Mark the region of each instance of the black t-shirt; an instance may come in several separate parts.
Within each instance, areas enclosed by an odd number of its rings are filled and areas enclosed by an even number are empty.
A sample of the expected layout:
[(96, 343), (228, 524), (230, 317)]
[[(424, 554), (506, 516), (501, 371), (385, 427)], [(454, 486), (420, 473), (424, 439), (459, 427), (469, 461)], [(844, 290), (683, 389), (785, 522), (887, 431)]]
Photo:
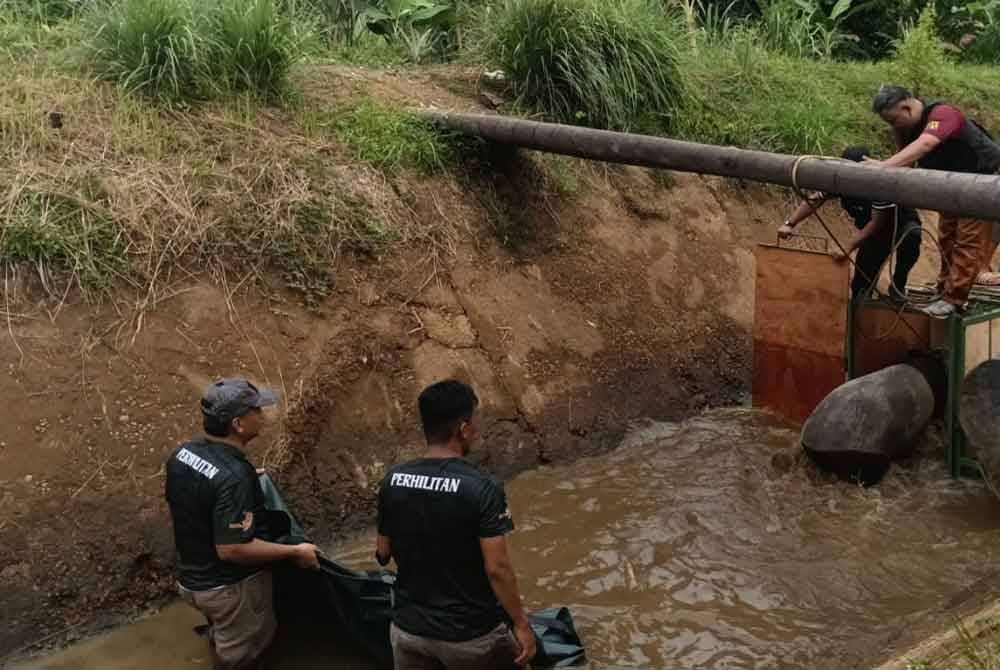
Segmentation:
[(256, 471), (239, 449), (231, 445), (199, 439), (183, 445), (173, 452), (166, 464), (166, 497), (173, 522), (178, 558), (177, 562), (180, 584), (191, 590), (203, 590), (235, 583), (259, 571), (260, 567), (239, 565), (220, 560), (214, 545), (248, 543), (257, 535), (265, 502)]
[(891, 231), (894, 216), (898, 216), (899, 229), (915, 224), (920, 225), (919, 214), (912, 208), (881, 201), (869, 201), (846, 198), (841, 198), (841, 206), (853, 220), (856, 228), (863, 229), (870, 221), (874, 211), (885, 211)]
[[(898, 215), (897, 235), (914, 226), (921, 226), (921, 222), (918, 212), (913, 208), (882, 201), (870, 201), (845, 197), (840, 197), (840, 203), (843, 209), (853, 221), (857, 229), (863, 229), (871, 220), (873, 211), (884, 211), (888, 218), (888, 230), (891, 231), (893, 226), (893, 217)], [(816, 192), (811, 199), (825, 201), (835, 197), (821, 192)], [(880, 233), (886, 232), (880, 229)]]
[(486, 575), (479, 539), (502, 536), (512, 531), (514, 527), (502, 485), (461, 458), (437, 459), (423, 458), (399, 465), (390, 470), (382, 482), (378, 502), (378, 532), (389, 538), (398, 569), (393, 620), (399, 628), (409, 633), (438, 640), (458, 642), (484, 635), (506, 619)]

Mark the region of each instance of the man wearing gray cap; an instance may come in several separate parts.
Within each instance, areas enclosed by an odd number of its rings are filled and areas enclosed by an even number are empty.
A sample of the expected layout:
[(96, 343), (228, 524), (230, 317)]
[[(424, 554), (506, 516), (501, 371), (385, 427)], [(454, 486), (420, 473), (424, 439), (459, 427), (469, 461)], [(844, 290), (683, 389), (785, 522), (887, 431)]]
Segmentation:
[(300, 568), (318, 568), (316, 548), (313, 544), (282, 545), (260, 539), (260, 512), (265, 506), (256, 468), (248, 461), (243, 448), (261, 432), (262, 408), (277, 403), (276, 393), (258, 389), (244, 379), (224, 379), (206, 388), (201, 403), (206, 436), (186, 443), (173, 452), (166, 464), (166, 497), (173, 521), (181, 597), (207, 617), (214, 669), (253, 668), (274, 637), (277, 625), (273, 608), (272, 580), (267, 564), (287, 559)]

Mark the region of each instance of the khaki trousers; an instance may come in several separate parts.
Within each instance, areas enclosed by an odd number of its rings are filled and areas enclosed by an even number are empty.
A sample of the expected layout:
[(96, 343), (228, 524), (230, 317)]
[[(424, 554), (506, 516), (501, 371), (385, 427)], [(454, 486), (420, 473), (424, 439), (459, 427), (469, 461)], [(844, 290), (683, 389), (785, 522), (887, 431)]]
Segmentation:
[(519, 655), (519, 646), (506, 624), (502, 624), (485, 635), (462, 642), (451, 642), (436, 640), (410, 634), (392, 624), (390, 632), (395, 670), (515, 670), (514, 659)]
[(943, 289), (943, 299), (959, 307), (964, 306), (974, 283), (987, 262), (985, 257), (992, 245), (992, 226), (990, 222), (978, 219), (954, 217), (940, 212), (939, 221), (939, 240), (941, 248), (941, 267), (938, 284)]
[(275, 636), (277, 624), (273, 606), (273, 583), (270, 571), (263, 570), (235, 584), (202, 591), (192, 591), (179, 586), (181, 598), (205, 616), (210, 626), (210, 641), (216, 667), (228, 670), (233, 670), (251, 667), (270, 644)]

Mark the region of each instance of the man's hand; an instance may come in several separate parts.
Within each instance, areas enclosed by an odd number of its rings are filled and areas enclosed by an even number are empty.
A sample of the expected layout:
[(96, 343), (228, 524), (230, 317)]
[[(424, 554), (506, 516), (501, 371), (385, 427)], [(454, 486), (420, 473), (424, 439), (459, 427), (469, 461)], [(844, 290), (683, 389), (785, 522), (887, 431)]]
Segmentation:
[(529, 622), (526, 620), (520, 624), (514, 626), (514, 634), (520, 646), (520, 653), (515, 660), (516, 665), (521, 666), (527, 665), (534, 657), (536, 653), (536, 639)]
[(290, 560), (296, 567), (315, 570), (319, 569), (318, 555), (318, 549), (314, 544), (306, 543), (294, 545), (294, 552)]
[(794, 230), (793, 227), (786, 223), (778, 228), (777, 234), (779, 239), (787, 239), (792, 236)]
[(866, 167), (878, 167), (883, 165), (884, 161), (869, 157), (865, 156), (862, 161), (862, 165)]

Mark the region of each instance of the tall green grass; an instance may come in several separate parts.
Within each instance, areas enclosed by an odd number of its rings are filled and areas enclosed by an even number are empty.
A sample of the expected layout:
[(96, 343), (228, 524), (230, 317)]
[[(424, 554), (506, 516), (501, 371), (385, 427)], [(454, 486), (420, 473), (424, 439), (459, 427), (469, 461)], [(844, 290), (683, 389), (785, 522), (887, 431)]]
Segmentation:
[(187, 100), (248, 91), (267, 98), (279, 93), (285, 86), (290, 68), (304, 53), (308, 30), (296, 23), (293, 17), (281, 13), (273, 0), (210, 0), (208, 4), (195, 5), (192, 0), (111, 0), (95, 7), (86, 19), (93, 37), (87, 43), (88, 61), (99, 78), (116, 82), (127, 92), (144, 94), (168, 101)]
[(273, 0), (220, 0), (209, 10), (205, 40), (208, 46), (207, 77), (206, 81), (208, 85), (224, 92), (238, 92), (247, 91), (270, 97), (280, 94), (285, 86), (290, 68), (303, 52), (302, 46), (307, 36), (299, 32), (291, 17), (281, 13)]
[(187, 0), (114, 0), (95, 9), (88, 19), (94, 36), (87, 45), (91, 64), (99, 78), (115, 82), (124, 90), (131, 93), (141, 93), (167, 100), (190, 98), (197, 89), (201, 74), (199, 70), (206, 60), (205, 43), (195, 31), (193, 11)]
[(50, 24), (72, 17), (86, 7), (88, 0), (0, 0), (0, 14), (12, 15), (46, 24)]
[(683, 65), (694, 93), (675, 127), (675, 136), (702, 142), (800, 154), (837, 154), (849, 144), (866, 144), (885, 148), (889, 139), (884, 123), (870, 113), (870, 100), (880, 82), (886, 80), (885, 68), (869, 64), (848, 64), (797, 58), (763, 49), (756, 33), (748, 30), (744, 37), (723, 45), (707, 46), (695, 54), (686, 54)]
[(519, 103), (541, 110), (554, 120), (620, 130), (668, 126), (682, 103), (684, 89), (677, 55), (686, 37), (681, 19), (665, 13), (661, 4), (650, 0), (505, 0), (483, 15), (489, 23), (483, 47), (488, 59), (505, 70)]

